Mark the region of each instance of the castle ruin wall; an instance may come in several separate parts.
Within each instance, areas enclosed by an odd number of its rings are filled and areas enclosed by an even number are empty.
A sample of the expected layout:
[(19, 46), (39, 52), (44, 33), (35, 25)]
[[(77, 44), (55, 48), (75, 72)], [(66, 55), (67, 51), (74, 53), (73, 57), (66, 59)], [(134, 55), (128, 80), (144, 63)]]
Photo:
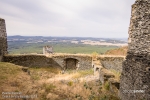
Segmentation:
[(6, 29), (5, 20), (1, 18), (0, 19), (0, 61), (2, 61), (3, 57), (3, 56), (7, 54), (7, 38)]
[(126, 59), (122, 56), (118, 56), (116, 57), (99, 57), (97, 58), (100, 62), (102, 66), (103, 67), (109, 70), (114, 70), (118, 72), (122, 72), (122, 62)]
[(128, 50), (126, 58), (127, 59), (123, 62), (121, 78), (120, 83), (120, 90), (119, 95), (121, 99), (122, 100), (150, 100), (150, 0), (136, 0), (134, 4), (132, 5), (132, 9), (130, 23), (129, 32)]

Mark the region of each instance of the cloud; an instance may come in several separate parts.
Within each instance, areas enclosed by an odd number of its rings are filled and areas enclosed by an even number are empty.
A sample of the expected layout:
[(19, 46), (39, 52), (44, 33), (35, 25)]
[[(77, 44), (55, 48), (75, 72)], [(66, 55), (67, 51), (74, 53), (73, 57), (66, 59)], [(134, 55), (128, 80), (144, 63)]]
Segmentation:
[(6, 20), (7, 30), (8, 35), (26, 35), (47, 36), (62, 36), (95, 37), (128, 37), (128, 29), (130, 20), (131, 10), (131, 6), (134, 2), (134, 0), (126, 1), (128, 0), (106, 0), (108, 1), (100, 0), (22, 0), (1, 0), (0, 3), (0, 17), (5, 19)]

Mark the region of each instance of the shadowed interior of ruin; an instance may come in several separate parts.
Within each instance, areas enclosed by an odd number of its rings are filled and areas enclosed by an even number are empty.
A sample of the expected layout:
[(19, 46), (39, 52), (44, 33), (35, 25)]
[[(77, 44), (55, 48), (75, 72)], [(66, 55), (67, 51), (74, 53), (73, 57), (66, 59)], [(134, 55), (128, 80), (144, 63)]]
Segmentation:
[(76, 59), (72, 58), (68, 58), (64, 60), (65, 65), (65, 69), (69, 70), (72, 69), (73, 70), (78, 68), (79, 67), (78, 63), (80, 62)]

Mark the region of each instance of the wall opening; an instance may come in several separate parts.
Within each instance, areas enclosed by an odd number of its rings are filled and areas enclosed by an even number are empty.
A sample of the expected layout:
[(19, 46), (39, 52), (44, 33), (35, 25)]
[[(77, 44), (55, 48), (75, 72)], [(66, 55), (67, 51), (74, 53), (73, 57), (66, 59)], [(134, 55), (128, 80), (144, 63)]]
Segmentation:
[(64, 60), (64, 68), (67, 70), (77, 70), (79, 67), (79, 60), (72, 58), (68, 58)]

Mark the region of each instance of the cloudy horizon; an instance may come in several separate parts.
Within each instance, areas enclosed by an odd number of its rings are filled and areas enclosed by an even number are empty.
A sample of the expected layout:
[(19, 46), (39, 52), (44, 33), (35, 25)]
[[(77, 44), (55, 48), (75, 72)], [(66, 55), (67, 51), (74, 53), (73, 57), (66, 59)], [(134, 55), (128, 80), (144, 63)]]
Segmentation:
[(5, 20), (6, 24), (7, 34), (9, 36), (15, 35), (30, 36), (56, 36), (77, 37), (88, 37), (109, 38), (127, 38), (128, 36), (128, 29), (130, 21), (131, 13), (131, 5), (136, 1), (134, 0), (106, 0), (108, 1), (100, 0), (31, 0), (1, 0), (0, 3), (0, 18), (6, 19)]

